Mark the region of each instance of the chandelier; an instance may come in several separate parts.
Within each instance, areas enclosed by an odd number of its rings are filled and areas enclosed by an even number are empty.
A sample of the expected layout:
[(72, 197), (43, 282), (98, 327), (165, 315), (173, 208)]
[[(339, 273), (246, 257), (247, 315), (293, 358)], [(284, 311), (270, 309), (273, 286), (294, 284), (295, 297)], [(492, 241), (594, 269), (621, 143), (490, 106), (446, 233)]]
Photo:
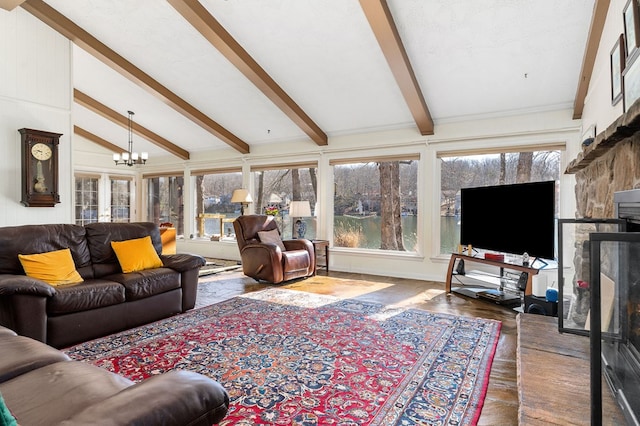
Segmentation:
[(133, 144), (132, 117), (134, 114), (134, 112), (128, 110), (128, 151), (121, 154), (113, 154), (113, 159), (116, 165), (126, 165), (131, 167), (135, 164), (145, 164), (148, 158), (148, 153), (143, 151), (140, 155), (136, 152), (133, 152)]

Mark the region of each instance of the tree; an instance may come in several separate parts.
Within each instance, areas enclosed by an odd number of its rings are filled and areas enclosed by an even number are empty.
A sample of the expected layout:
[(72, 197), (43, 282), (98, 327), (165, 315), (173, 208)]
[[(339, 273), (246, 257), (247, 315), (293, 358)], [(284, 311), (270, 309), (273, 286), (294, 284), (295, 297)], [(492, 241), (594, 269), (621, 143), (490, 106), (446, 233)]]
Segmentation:
[(404, 247), (402, 227), (402, 209), (401, 202), (400, 179), (400, 161), (391, 162), (391, 188), (393, 207), (394, 229), (394, 233), (396, 241), (396, 249), (398, 250), (405, 251)]
[(500, 168), (499, 181), (499, 185), (504, 185), (506, 181), (506, 155), (504, 152), (500, 153)]
[(380, 178), (380, 205), (381, 227), (381, 249), (386, 250), (404, 250), (402, 235), (400, 193), (399, 162), (382, 162), (378, 163), (379, 174)]
[[(204, 181), (204, 175), (197, 175), (196, 178), (196, 186), (195, 184), (196, 192), (195, 197), (197, 202), (196, 203), (196, 218), (199, 218), (201, 214), (203, 214), (205, 210), (204, 207), (204, 195), (203, 197), (204, 187), (203, 185)], [(198, 231), (203, 235), (197, 235), (200, 237), (204, 236), (204, 230), (198, 227)]]
[(317, 180), (316, 169), (314, 168), (308, 168), (314, 198), (313, 199), (313, 204), (315, 204), (318, 198), (317, 195)]
[(533, 152), (520, 152), (518, 157), (518, 161), (516, 173), (516, 183), (525, 183), (531, 181), (531, 173), (533, 161)]
[(292, 201), (301, 201), (301, 192), (300, 179), (299, 170), (296, 168), (292, 169), (291, 168), (292, 186)]
[(263, 200), (264, 178), (265, 171), (261, 171), (259, 172), (258, 173), (258, 181), (257, 200), (256, 204), (255, 204), (258, 210), (254, 213), (258, 214), (262, 214)]

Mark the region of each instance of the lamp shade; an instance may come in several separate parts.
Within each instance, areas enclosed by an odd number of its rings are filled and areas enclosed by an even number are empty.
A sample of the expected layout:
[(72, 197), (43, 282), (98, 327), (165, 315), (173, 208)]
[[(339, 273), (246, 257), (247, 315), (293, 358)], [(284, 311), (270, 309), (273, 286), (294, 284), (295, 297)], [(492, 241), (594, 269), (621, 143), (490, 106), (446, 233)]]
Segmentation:
[(309, 201), (291, 201), (289, 208), (289, 217), (310, 217), (311, 215), (310, 205)]
[(231, 202), (234, 203), (249, 203), (253, 202), (251, 195), (247, 189), (235, 189), (232, 195)]

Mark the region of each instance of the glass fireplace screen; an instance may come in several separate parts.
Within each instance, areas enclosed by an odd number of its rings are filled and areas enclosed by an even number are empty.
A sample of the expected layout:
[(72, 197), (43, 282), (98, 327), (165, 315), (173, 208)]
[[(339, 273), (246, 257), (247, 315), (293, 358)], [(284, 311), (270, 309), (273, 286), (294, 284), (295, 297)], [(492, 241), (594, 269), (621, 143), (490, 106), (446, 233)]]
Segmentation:
[(590, 284), (590, 308), (587, 326), (590, 330), (591, 364), (591, 425), (602, 425), (602, 378), (606, 381), (628, 424), (638, 426), (640, 415), (640, 232), (614, 232), (612, 233), (593, 233), (589, 234)]

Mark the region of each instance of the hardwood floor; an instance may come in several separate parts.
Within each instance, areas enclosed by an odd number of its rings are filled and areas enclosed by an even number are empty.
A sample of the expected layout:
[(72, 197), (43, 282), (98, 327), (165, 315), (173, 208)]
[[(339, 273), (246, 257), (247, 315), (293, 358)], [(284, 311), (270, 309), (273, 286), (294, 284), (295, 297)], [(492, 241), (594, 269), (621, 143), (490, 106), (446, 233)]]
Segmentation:
[[(502, 322), (501, 334), (491, 370), (490, 381), (479, 425), (518, 425), (518, 399), (516, 367), (516, 345), (517, 341), (516, 312), (489, 302), (467, 298), (461, 295), (444, 293), (444, 282), (436, 282), (336, 272), (332, 272), (328, 275), (319, 275), (303, 280), (298, 280), (277, 286), (308, 292), (330, 295), (341, 298), (351, 298), (390, 305), (405, 306), (437, 312), (494, 319)], [(196, 307), (209, 305), (242, 294), (267, 288), (272, 285), (257, 282), (238, 271), (233, 271), (205, 277), (201, 280)]]

